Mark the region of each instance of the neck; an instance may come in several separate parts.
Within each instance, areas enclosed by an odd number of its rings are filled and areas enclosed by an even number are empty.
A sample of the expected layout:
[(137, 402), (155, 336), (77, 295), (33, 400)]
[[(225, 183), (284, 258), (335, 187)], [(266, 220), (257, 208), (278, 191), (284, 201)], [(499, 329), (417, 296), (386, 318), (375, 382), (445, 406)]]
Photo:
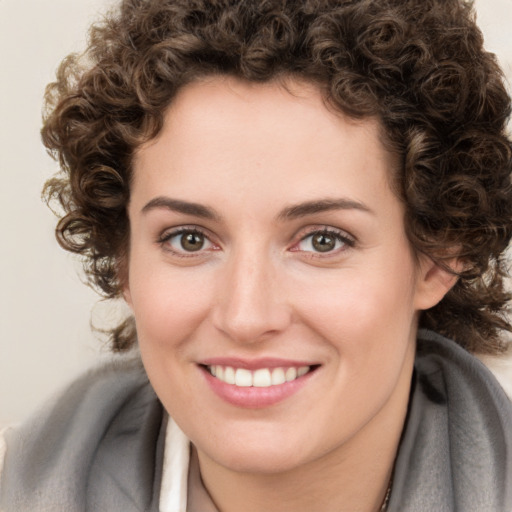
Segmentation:
[(380, 512), (387, 492), (406, 415), (410, 388), (410, 384), (397, 396), (393, 395), (379, 413), (349, 441), (331, 452), (293, 469), (277, 473), (252, 473), (235, 471), (218, 464), (199, 450), (198, 454), (201, 474), (205, 486), (220, 512), (259, 512), (263, 510), (285, 512), (309, 512), (316, 509), (325, 512)]
[(314, 510), (345, 512), (379, 512), (386, 495), (392, 471), (392, 460), (390, 464), (374, 464), (371, 471), (363, 474), (358, 468), (340, 468), (339, 465), (327, 466), (324, 461), (319, 465), (311, 464), (311, 470), (315, 467), (319, 470), (308, 475), (304, 470), (299, 476), (293, 471), (279, 475), (256, 475), (235, 473), (222, 476), (218, 475), (213, 482), (204, 474), (203, 479), (208, 490), (220, 512), (233, 512), (243, 510), (247, 512), (275, 511), (286, 512), (310, 512)]

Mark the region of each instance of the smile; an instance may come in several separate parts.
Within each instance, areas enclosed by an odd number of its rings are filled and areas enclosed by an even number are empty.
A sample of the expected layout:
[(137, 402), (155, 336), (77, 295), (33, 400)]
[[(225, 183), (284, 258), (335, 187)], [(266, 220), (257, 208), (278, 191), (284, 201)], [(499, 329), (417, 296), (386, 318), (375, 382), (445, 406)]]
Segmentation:
[(260, 368), (254, 371), (243, 368), (236, 368), (229, 366), (216, 365), (206, 366), (211, 375), (222, 382), (239, 387), (257, 387), (262, 388), (281, 385), (285, 383), (294, 381), (310, 372), (312, 368), (311, 366), (266, 368)]
[(317, 363), (308, 365), (303, 362), (293, 362), (284, 360), (263, 358), (257, 361), (249, 361), (220, 358), (214, 361), (209, 361), (198, 365), (201, 370), (207, 384), (214, 393), (225, 402), (239, 408), (259, 409), (276, 405), (298, 393), (305, 386), (314, 379), (322, 365)]

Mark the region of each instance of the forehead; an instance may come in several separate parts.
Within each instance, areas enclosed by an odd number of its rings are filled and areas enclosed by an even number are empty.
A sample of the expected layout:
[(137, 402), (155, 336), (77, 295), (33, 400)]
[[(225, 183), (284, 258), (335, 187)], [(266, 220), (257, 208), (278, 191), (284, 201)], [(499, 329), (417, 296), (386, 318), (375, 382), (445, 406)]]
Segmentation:
[(166, 114), (166, 128), (170, 129), (179, 124), (180, 132), (190, 129), (196, 131), (202, 128), (217, 130), (222, 127), (223, 132), (236, 138), (241, 125), (248, 130), (262, 130), (269, 133), (272, 129), (279, 129), (281, 137), (288, 132), (291, 138), (315, 129), (322, 130), (320, 134), (332, 127), (340, 128), (340, 118), (363, 131), (371, 131), (378, 137), (382, 134), (379, 119), (369, 118), (358, 120), (348, 116), (337, 110), (334, 105), (326, 100), (325, 95), (320, 86), (308, 81), (289, 76), (262, 83), (248, 81), (225, 75), (216, 75), (203, 78), (182, 87), (168, 108)]
[(389, 177), (397, 159), (381, 144), (381, 124), (375, 119), (354, 120), (327, 107), (319, 88), (309, 83), (289, 80), (284, 84), (273, 82), (263, 84), (244, 82), (230, 77), (213, 77), (187, 85), (178, 94), (166, 112), (164, 126), (158, 137), (139, 149), (134, 160), (134, 189), (148, 196), (166, 188), (199, 201), (208, 201), (216, 195), (233, 197), (244, 196), (248, 191), (259, 192), (261, 197), (268, 196), (273, 191), (276, 200), (284, 198), (294, 202), (328, 196), (331, 188), (336, 186), (338, 195), (352, 194), (354, 200), (361, 200), (360, 194), (379, 196), (384, 188), (389, 188)]

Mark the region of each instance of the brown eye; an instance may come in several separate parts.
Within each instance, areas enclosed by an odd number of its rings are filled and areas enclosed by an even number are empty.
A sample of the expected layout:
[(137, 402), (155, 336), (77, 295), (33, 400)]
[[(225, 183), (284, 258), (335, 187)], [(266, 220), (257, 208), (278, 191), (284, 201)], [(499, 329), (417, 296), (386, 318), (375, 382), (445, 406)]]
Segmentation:
[(354, 240), (347, 234), (345, 232), (332, 229), (325, 229), (312, 232), (300, 240), (300, 242), (291, 250), (296, 250), (307, 253), (315, 253), (319, 254), (324, 253), (329, 253), (336, 254), (354, 246)]
[(328, 234), (324, 233), (318, 233), (314, 235), (313, 234), (311, 242), (314, 249), (319, 252), (325, 252), (332, 251), (336, 246), (336, 239), (332, 236)]
[(192, 233), (186, 233), (182, 234), (180, 242), (182, 249), (188, 252), (193, 252), (201, 250), (205, 244), (205, 238), (202, 234), (198, 233), (190, 232)]
[(158, 241), (163, 245), (163, 247), (170, 250), (175, 253), (183, 255), (193, 253), (203, 253), (204, 251), (214, 249), (214, 245), (204, 233), (194, 229), (179, 229), (179, 230), (166, 234)]

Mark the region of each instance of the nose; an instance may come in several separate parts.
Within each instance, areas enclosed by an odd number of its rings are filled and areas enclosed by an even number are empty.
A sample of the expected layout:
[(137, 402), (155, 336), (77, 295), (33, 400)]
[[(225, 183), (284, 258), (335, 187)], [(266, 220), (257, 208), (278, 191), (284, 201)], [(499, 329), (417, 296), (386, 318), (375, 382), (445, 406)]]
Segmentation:
[(227, 264), (218, 283), (216, 302), (213, 313), (213, 320), (215, 327), (221, 331), (232, 340), (239, 343), (252, 343), (264, 340), (285, 330), (291, 321), (291, 309), (287, 303), (279, 274), (267, 257), (261, 255), (257, 257), (254, 253), (234, 255)]

